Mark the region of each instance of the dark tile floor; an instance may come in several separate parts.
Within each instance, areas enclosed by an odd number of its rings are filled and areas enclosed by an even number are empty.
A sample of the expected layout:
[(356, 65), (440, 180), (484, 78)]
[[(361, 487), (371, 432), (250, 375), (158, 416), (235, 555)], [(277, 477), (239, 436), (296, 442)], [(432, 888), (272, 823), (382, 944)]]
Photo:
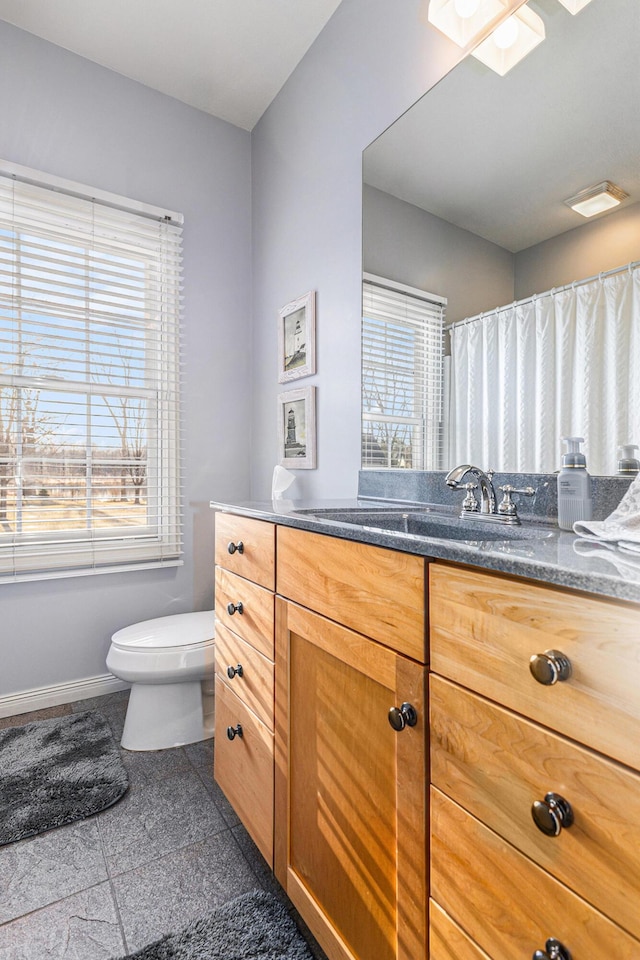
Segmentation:
[[(242, 893), (263, 887), (290, 906), (279, 885), (212, 777), (213, 741), (164, 751), (137, 753), (121, 750), (131, 783), (122, 801), (94, 817), (0, 848), (0, 960), (103, 960), (128, 954)], [(109, 722), (119, 742), (128, 698), (126, 691), (0, 721), (2, 727), (88, 709), (99, 709)], [(316, 960), (327, 960), (306, 929), (296, 917)]]

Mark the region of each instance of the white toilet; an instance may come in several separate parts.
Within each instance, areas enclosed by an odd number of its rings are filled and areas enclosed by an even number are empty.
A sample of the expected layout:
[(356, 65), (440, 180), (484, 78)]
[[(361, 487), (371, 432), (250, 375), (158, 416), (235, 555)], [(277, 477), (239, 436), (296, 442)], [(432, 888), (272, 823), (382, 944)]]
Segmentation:
[(105, 665), (113, 675), (132, 684), (121, 743), (124, 748), (133, 751), (159, 750), (197, 742), (214, 735), (214, 710), (213, 689), (215, 634), (214, 610), (166, 616), (137, 623), (118, 631), (113, 636)]

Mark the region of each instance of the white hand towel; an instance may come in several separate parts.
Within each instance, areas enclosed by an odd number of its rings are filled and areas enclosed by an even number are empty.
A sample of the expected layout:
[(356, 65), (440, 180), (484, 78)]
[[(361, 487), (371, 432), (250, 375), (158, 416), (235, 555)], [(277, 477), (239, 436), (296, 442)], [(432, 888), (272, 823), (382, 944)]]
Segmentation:
[(577, 521), (573, 527), (575, 533), (586, 539), (604, 542), (617, 542), (622, 548), (633, 552), (637, 551), (640, 545), (640, 473), (634, 479), (618, 507), (603, 521)]

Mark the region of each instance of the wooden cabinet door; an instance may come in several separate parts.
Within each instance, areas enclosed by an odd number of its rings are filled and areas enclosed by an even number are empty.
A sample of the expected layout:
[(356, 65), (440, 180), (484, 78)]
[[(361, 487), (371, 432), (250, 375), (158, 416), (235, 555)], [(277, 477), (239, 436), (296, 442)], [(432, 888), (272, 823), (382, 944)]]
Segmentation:
[[(279, 597), (276, 601), (276, 875), (331, 960), (421, 960), (426, 957), (427, 872), (426, 859), (426, 752), (424, 667), (361, 635)], [(396, 732), (388, 721), (389, 708), (411, 702), (417, 713), (417, 723)]]

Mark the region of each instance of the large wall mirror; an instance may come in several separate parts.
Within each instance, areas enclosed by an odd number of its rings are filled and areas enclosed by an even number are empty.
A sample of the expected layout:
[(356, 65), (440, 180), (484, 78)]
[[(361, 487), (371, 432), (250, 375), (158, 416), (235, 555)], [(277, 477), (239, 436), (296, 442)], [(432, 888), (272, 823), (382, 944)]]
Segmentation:
[[(446, 299), (442, 366), (443, 402), (430, 429), (438, 438), (436, 459), (425, 467), (445, 470), (462, 461), (507, 472), (552, 472), (559, 467), (562, 436), (585, 436), (588, 468), (593, 474), (616, 474), (619, 444), (640, 444), (640, 189), (640, 3), (636, 0), (593, 0), (574, 17), (556, 0), (531, 0), (529, 5), (545, 20), (546, 40), (502, 78), (470, 55), (365, 150), (363, 164), (363, 271)], [(585, 219), (564, 201), (602, 181), (611, 181), (628, 195), (616, 208)]]

